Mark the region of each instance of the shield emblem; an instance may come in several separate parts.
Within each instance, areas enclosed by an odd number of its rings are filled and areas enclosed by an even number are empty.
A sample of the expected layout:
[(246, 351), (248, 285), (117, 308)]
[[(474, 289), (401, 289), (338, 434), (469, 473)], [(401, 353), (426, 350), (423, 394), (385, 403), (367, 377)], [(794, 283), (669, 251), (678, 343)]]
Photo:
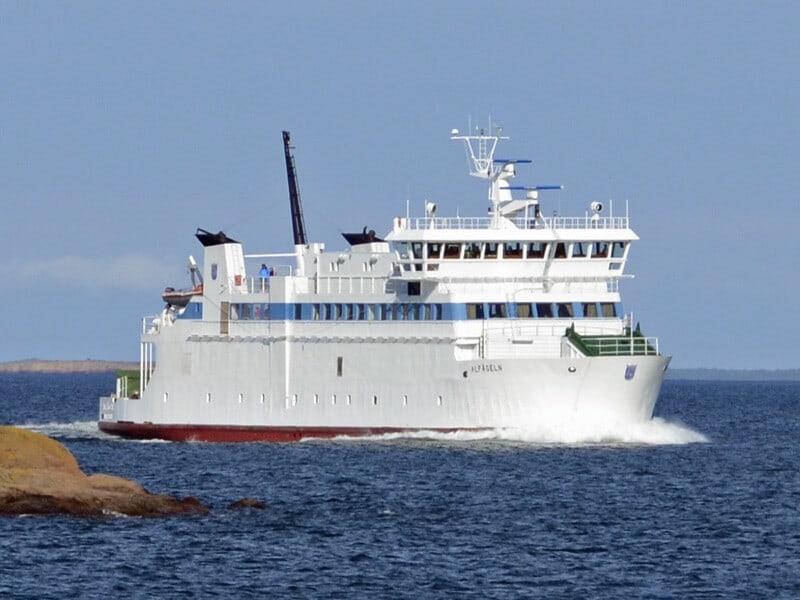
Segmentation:
[(211, 268), (211, 276), (212, 280), (216, 280), (217, 278), (218, 268), (218, 264), (214, 263), (212, 263)]
[(634, 377), (636, 369), (636, 365), (627, 365), (626, 368), (624, 378), (625, 376), (625, 380), (632, 380)]

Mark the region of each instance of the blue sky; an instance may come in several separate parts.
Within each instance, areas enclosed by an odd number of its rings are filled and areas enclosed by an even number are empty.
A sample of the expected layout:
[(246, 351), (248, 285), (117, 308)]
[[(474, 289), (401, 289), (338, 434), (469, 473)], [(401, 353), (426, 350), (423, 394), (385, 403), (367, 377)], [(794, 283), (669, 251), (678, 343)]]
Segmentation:
[(481, 181), (467, 177), (462, 147), (449, 140), (449, 130), (493, 118), (511, 138), (502, 154), (533, 158), (532, 169), (521, 170), (520, 183), (561, 183), (565, 191), (545, 197), (544, 209), (582, 215), (591, 200), (612, 200), (619, 211), (628, 200), (633, 226), (642, 239), (633, 248), (628, 270), (637, 276), (622, 285), (625, 307), (674, 359), (673, 367), (800, 368), (798, 229), (800, 222), (800, 56), (795, 39), (800, 5), (790, 2), (340, 2), (0, 2), (0, 236), (0, 312), (5, 317), (0, 359), (137, 359), (141, 316), (158, 312), (162, 288), (186, 284), (186, 256), (201, 253), (194, 229), (222, 230), (245, 243), (245, 252), (286, 252), (292, 243), (280, 130), (292, 131), (309, 238), (344, 249), (339, 232), (370, 227), (385, 233), (392, 217), (431, 198), (439, 204), (439, 214), (484, 214), (486, 192)]

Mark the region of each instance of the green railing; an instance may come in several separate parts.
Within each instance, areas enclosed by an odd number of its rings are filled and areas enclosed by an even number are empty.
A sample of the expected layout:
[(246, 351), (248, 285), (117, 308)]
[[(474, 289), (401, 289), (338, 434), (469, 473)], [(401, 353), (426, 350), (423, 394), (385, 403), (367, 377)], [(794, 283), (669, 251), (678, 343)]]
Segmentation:
[(658, 355), (658, 339), (654, 337), (646, 337), (642, 335), (639, 326), (630, 334), (621, 336), (586, 336), (578, 334), (575, 330), (573, 325), (566, 330), (566, 336), (573, 345), (586, 356), (611, 356), (634, 355)]
[(138, 397), (141, 388), (140, 375), (140, 370), (118, 370), (117, 372), (118, 386), (120, 397), (132, 398), (134, 394)]

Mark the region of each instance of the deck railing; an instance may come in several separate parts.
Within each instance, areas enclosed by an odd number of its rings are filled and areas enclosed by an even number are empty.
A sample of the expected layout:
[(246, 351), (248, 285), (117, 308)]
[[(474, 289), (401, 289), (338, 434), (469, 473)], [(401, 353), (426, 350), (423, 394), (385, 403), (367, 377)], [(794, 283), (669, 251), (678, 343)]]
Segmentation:
[(612, 356), (635, 355), (659, 355), (658, 342), (658, 337), (646, 337), (636, 332), (627, 335), (617, 336), (590, 336), (580, 335), (575, 331), (573, 326), (567, 329), (566, 336), (580, 351), (589, 356)]
[(492, 217), (446, 217), (398, 218), (399, 229), (423, 230), (428, 229), (482, 229), (501, 228), (509, 223), (518, 229), (626, 229), (630, 226), (628, 217), (604, 217), (587, 215), (578, 217), (564, 217), (560, 216), (533, 218), (506, 218), (496, 219)]
[(594, 350), (597, 356), (643, 355), (658, 355), (658, 337), (637, 337), (621, 336), (619, 337), (606, 337), (584, 338), (584, 341), (588, 347)]

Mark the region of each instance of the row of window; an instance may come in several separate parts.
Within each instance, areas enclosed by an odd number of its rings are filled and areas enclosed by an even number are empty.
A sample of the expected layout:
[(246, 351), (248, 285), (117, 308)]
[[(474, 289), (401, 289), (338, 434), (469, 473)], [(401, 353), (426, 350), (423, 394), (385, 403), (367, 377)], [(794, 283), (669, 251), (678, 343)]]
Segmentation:
[(489, 303), (471, 303), (466, 305), (466, 318), (471, 319), (500, 318), (573, 318), (577, 317), (592, 318), (616, 318), (620, 313), (615, 303), (604, 302), (602, 303)]
[[(298, 394), (293, 394), (291, 397), (286, 399), (286, 407), (287, 409), (298, 405), (300, 399)], [(319, 394), (312, 394), (311, 401), (314, 405), (318, 405), (325, 400), (321, 399)], [(369, 401), (372, 406), (379, 406), (379, 399), (378, 395), (372, 395)], [(437, 395), (434, 399), (435, 405), (441, 407), (443, 404), (443, 398), (441, 395)], [(347, 394), (344, 399), (344, 403), (349, 407), (352, 402), (351, 394)], [(403, 406), (408, 406), (409, 402), (408, 395), (402, 395), (401, 401)], [(330, 403), (333, 407), (337, 405), (337, 395), (333, 394), (330, 398)]]
[(583, 242), (579, 241), (567, 242), (427, 242), (397, 243), (401, 258), (414, 260), (479, 259), (529, 259), (533, 260), (549, 258), (559, 259), (576, 258), (595, 258), (600, 259), (615, 258), (622, 259), (625, 254), (627, 242), (613, 242), (603, 241)]
[[(337, 394), (332, 394), (329, 398), (329, 402), (333, 407), (340, 403), (349, 406), (352, 404), (352, 396), (348, 394), (337, 397)], [(291, 397), (287, 397), (285, 401), (286, 409), (297, 406), (300, 400), (300, 396), (295, 393)], [(318, 405), (323, 401), (319, 394), (314, 394), (309, 398), (314, 405)], [(369, 401), (372, 406), (378, 406), (379, 402), (379, 395), (372, 395)], [(432, 401), (438, 406), (443, 406), (443, 397), (438, 395)], [(400, 399), (403, 406), (407, 406), (409, 403), (408, 395), (402, 395)], [(205, 401), (208, 405), (212, 403), (212, 395), (209, 391), (205, 396)], [(238, 403), (243, 405), (246, 396), (242, 393), (238, 393)], [(266, 395), (261, 393), (258, 400), (260, 404), (265, 404), (266, 400)], [(169, 403), (169, 392), (163, 392), (163, 403)]]
[(380, 304), (354, 303), (326, 303), (273, 305), (262, 303), (236, 303), (229, 306), (228, 319), (233, 320), (270, 320), (379, 321), (429, 321), (504, 318), (615, 318), (622, 314), (621, 308), (617, 303), (607, 302), (544, 303), (521, 302), (513, 303), (482, 303), (450, 304), (432, 303), (402, 303)]

